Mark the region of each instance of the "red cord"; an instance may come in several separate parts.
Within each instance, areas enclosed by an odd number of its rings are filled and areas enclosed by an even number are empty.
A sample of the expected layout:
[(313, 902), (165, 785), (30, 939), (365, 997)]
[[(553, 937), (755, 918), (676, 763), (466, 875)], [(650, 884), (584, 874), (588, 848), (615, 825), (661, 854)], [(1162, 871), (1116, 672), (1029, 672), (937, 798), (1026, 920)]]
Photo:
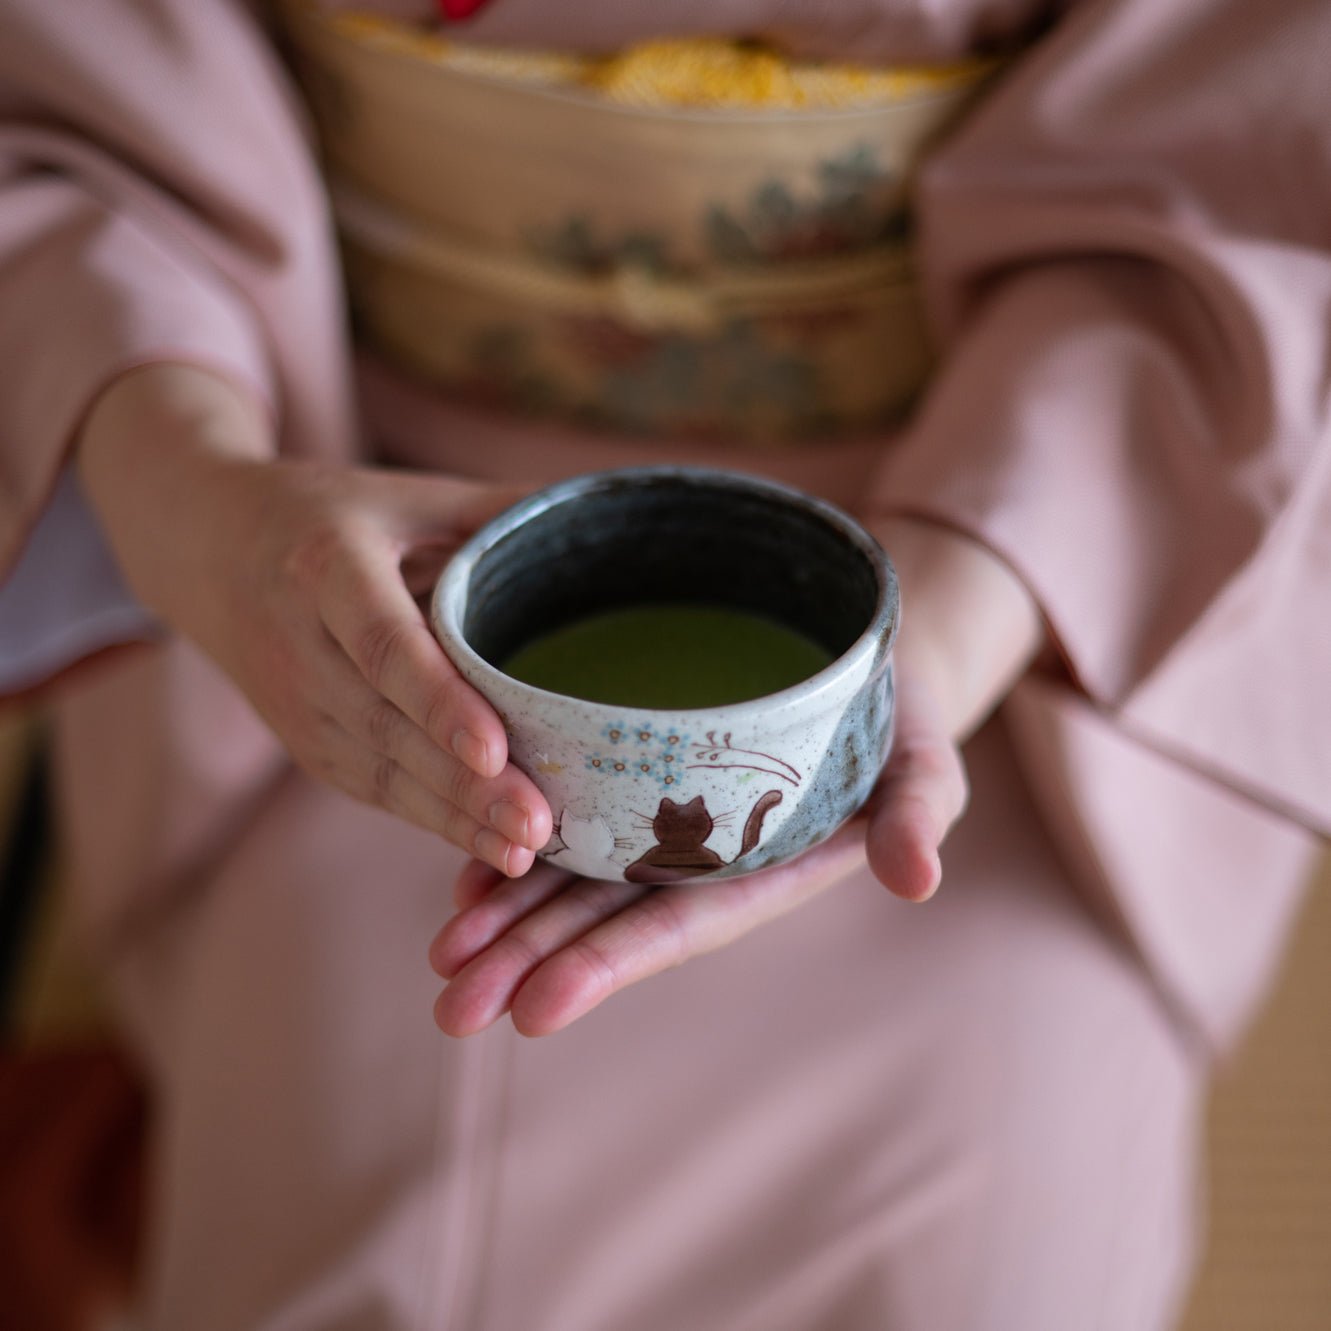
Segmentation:
[(470, 17), (487, 4), (490, 0), (438, 0), (440, 10), (445, 20), (458, 20)]

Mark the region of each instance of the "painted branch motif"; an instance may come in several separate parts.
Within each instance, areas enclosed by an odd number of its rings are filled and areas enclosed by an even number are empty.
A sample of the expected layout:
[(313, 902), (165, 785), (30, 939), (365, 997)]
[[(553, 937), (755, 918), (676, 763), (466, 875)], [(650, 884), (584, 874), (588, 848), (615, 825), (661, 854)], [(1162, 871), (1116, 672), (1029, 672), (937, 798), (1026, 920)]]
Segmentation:
[(790, 764), (772, 755), (732, 745), (732, 732), (726, 732), (718, 743), (715, 731), (707, 731), (707, 744), (692, 742), (694, 762), (686, 764), (687, 768), (708, 770), (731, 769), (751, 770), (775, 777), (798, 787), (803, 779), (800, 771)]

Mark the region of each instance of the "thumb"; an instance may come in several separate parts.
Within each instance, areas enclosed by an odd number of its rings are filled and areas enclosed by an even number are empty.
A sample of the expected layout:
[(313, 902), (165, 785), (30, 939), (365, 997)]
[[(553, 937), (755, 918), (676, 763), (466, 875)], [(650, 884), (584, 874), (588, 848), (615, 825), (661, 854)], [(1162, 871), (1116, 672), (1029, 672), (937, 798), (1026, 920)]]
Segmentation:
[(414, 598), (427, 595), (458, 546), (483, 525), (529, 494), (534, 486), (491, 483), (424, 473), (393, 473), (386, 478), (392, 486), (390, 507), (396, 538), (385, 553), (397, 561), (403, 579)]
[(536, 487), (531, 484), (500, 483), (420, 472), (391, 472), (383, 476), (391, 486), (391, 502), (402, 536), (414, 543), (459, 543), (490, 520), (530, 494)]
[(952, 824), (960, 817), (967, 803), (968, 789), (964, 765), (943, 721), (941, 708), (921, 683), (902, 670), (897, 682), (897, 729), (890, 757), (868, 806), (869, 822), (866, 846), (870, 866), (876, 877), (896, 895), (912, 901), (926, 900), (937, 888), (941, 874), (938, 850)]

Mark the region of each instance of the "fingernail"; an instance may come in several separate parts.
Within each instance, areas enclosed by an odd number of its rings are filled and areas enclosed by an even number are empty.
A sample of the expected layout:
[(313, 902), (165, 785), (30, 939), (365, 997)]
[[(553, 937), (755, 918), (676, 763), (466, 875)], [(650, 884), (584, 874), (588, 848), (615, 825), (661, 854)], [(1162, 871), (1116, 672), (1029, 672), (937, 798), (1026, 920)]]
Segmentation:
[(456, 756), (478, 775), (483, 776), (489, 775), (488, 756), (488, 747), (480, 738), (466, 730), (459, 730), (453, 736), (452, 747)]
[(930, 900), (936, 892), (941, 882), (941, 861), (935, 852), (930, 858), (929, 874), (925, 891), (914, 900), (921, 903)]
[(510, 841), (520, 845), (526, 845), (529, 833), (529, 817), (527, 811), (507, 800), (500, 800), (491, 805), (488, 811), (488, 821), (492, 827), (501, 833)]
[(488, 828), (483, 828), (476, 834), (474, 846), (476, 854), (482, 859), (491, 864), (502, 872), (508, 873), (508, 862), (511, 845), (510, 841), (498, 832)]

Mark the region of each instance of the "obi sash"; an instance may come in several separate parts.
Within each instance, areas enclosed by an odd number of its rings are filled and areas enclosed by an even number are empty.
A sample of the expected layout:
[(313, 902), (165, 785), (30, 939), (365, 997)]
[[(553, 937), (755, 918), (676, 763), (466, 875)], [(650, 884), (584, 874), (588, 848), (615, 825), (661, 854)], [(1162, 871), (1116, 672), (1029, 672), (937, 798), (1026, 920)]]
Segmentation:
[(343, 249), (350, 300), (363, 337), (394, 361), (459, 401), (625, 434), (712, 439), (772, 446), (863, 431), (900, 418), (926, 379), (932, 356), (912, 270), (910, 182), (929, 146), (958, 118), (993, 68), (981, 61), (934, 71), (845, 71), (810, 65), (788, 96), (824, 99), (824, 106), (681, 106), (653, 96), (653, 71), (699, 44), (667, 43), (665, 52), (580, 82), (577, 57), (468, 49), (381, 18), (327, 16), (303, 4), (288, 11), (295, 65), (315, 114)]

